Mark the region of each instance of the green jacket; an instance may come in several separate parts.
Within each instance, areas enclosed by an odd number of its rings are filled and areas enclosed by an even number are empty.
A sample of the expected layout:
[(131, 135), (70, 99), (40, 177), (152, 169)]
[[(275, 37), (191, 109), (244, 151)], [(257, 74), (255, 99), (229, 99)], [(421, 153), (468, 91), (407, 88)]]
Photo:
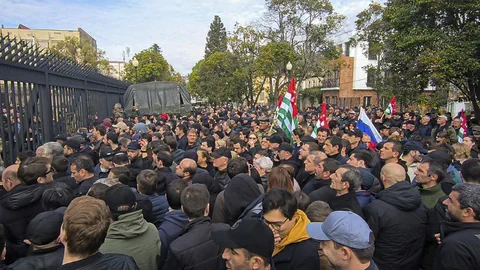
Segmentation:
[(436, 140), (436, 136), (437, 136), (440, 130), (444, 130), (446, 129), (448, 138), (449, 138), (451, 146), (452, 145), (458, 142), (458, 135), (455, 130), (452, 126), (448, 126), (448, 128), (441, 128), (437, 125), (432, 130), (431, 135), (434, 140)]
[(425, 189), (420, 185), (418, 189), (420, 192), (421, 197), (422, 201), (428, 209), (431, 209), (437, 204), (438, 200), (446, 195), (441, 188), (441, 184), (437, 184), (436, 186), (431, 188)]
[(112, 223), (109, 227), (105, 241), (100, 248), (100, 252), (105, 253), (117, 253), (132, 256), (139, 268), (143, 270), (158, 269), (158, 261), (160, 254), (160, 250), (161, 244), (158, 231), (154, 224), (148, 223), (143, 217), (142, 210), (138, 210), (127, 214), (120, 215), (118, 221)]

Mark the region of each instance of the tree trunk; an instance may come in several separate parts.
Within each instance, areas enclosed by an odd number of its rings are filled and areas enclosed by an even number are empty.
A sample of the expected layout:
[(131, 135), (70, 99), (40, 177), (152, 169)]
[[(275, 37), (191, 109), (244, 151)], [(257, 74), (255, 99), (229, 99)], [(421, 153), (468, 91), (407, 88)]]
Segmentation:
[(480, 109), (477, 100), (477, 98), (480, 99), (480, 85), (473, 82), (472, 79), (469, 79), (468, 82), (468, 90), (470, 94), (470, 99), (472, 103), (472, 107), (474, 111), (475, 119), (479, 119), (480, 121)]

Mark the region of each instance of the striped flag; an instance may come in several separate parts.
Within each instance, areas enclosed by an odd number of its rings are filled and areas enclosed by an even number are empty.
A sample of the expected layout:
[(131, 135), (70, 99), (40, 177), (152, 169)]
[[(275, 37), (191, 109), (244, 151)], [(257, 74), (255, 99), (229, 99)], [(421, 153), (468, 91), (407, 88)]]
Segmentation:
[(362, 108), (360, 108), (360, 114), (357, 123), (357, 128), (363, 132), (368, 134), (370, 136), (371, 140), (372, 147), (374, 147), (383, 140), (380, 134), (372, 122), (368, 117), (365, 111), (362, 106)]
[(298, 127), (298, 113), (296, 93), (295, 84), (295, 80), (296, 79), (292, 78), (289, 86), (287, 92), (283, 96), (277, 111), (277, 118), (278, 124), (282, 129), (287, 136), (287, 137), (291, 139), (293, 130)]
[(322, 103), (321, 106), (321, 114), (320, 114), (316, 124), (313, 131), (311, 135), (314, 138), (316, 138), (318, 129), (321, 127), (325, 127), (325, 128), (329, 129), (329, 126), (327, 122), (327, 114), (326, 103)]
[(460, 113), (460, 117), (462, 121), (462, 123), (461, 127), (458, 132), (457, 136), (459, 144), (460, 143), (462, 143), (464, 138), (467, 134), (467, 121), (464, 110), (462, 108), (462, 110)]
[(384, 114), (394, 114), (396, 111), (396, 96), (394, 96), (390, 102), (387, 108), (385, 109)]

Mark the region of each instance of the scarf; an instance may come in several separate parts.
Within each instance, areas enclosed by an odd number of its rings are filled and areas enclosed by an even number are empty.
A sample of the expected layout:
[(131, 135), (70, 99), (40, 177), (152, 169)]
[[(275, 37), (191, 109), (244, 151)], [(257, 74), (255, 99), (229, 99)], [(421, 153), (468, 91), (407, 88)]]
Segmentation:
[(296, 215), (298, 219), (295, 225), (287, 236), (280, 241), (280, 243), (276, 244), (274, 249), (273, 256), (274, 256), (283, 250), (289, 244), (301, 242), (310, 238), (307, 232), (307, 226), (310, 222), (310, 221), (304, 212), (300, 210), (297, 210)]

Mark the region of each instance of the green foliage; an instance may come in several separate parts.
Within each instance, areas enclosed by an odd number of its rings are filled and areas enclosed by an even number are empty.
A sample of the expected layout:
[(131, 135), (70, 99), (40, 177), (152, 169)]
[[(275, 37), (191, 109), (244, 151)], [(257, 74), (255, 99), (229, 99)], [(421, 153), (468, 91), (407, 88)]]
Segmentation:
[(66, 37), (65, 40), (59, 42), (53, 47), (50, 50), (52, 53), (64, 56), (69, 58), (80, 64), (93, 69), (102, 73), (105, 75), (109, 75), (111, 72), (111, 68), (109, 65), (108, 61), (105, 57), (105, 52), (92, 46), (92, 44), (88, 42), (84, 41), (81, 42), (78, 38), (74, 37)]
[(219, 16), (215, 14), (213, 22), (210, 25), (210, 29), (207, 35), (207, 40), (205, 48), (205, 58), (216, 52), (227, 52), (227, 35), (226, 30)]
[[(388, 74), (382, 77), (394, 77), (392, 81), (397, 88), (404, 87), (408, 88), (410, 92), (401, 94), (413, 97), (412, 93), (421, 91), (430, 81), (434, 82), (438, 89), (442, 87), (448, 89), (451, 84), (472, 101), (476, 116), (480, 119), (480, 109), (477, 103), (480, 93), (480, 17), (478, 11), (480, 7), (480, 1), (453, 1), (449, 0), (417, 1), (389, 0), (384, 7), (373, 2), (369, 8), (358, 15), (357, 26), (360, 40), (373, 43), (382, 57), (378, 68), (381, 74)], [(408, 101), (415, 102), (416, 98)]]
[(231, 100), (237, 100), (245, 87), (242, 80), (237, 76), (238, 68), (238, 62), (230, 52), (216, 52), (205, 59), (198, 62), (193, 69), (192, 73), (190, 74), (188, 88), (193, 95), (203, 98), (207, 98), (211, 103), (219, 103)]
[(131, 82), (140, 83), (144, 82), (157, 81), (177, 81), (182, 82), (183, 80), (181, 77), (166, 60), (163, 56), (161, 49), (157, 44), (153, 44), (150, 48), (143, 50), (133, 56), (138, 60), (139, 64), (136, 70), (131, 61), (125, 65), (125, 79)]

